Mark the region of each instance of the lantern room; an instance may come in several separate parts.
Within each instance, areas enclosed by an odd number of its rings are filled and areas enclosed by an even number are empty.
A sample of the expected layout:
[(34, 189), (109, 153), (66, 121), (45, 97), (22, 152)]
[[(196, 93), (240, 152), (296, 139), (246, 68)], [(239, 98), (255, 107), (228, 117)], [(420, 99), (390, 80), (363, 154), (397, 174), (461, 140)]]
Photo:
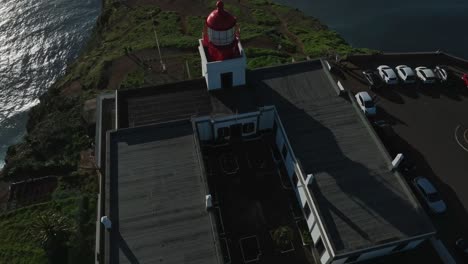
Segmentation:
[(239, 29), (237, 26), (237, 19), (224, 9), (224, 2), (218, 1), (216, 5), (216, 9), (211, 12), (206, 19), (202, 39), (199, 40), (199, 49), (202, 65), (202, 73), (207, 82), (208, 90), (211, 90), (230, 87), (244, 85), (245, 81), (246, 57), (240, 42), (239, 35)]
[(210, 61), (216, 61), (234, 58), (240, 56), (237, 44), (239, 34), (236, 25), (237, 19), (224, 9), (224, 3), (218, 0), (216, 9), (210, 13), (206, 20), (203, 35), (203, 45), (207, 48)]

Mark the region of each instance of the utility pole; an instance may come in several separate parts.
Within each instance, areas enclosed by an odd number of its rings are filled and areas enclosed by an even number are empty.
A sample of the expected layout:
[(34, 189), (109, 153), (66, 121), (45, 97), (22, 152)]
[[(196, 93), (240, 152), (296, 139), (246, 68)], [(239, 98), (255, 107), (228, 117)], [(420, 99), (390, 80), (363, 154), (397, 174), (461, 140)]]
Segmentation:
[(155, 21), (152, 13), (151, 12), (151, 17), (153, 30), (157, 47), (159, 55), (161, 67), (162, 67), (162, 72), (166, 72), (166, 66), (163, 61), (160, 49), (159, 42), (155, 26)]

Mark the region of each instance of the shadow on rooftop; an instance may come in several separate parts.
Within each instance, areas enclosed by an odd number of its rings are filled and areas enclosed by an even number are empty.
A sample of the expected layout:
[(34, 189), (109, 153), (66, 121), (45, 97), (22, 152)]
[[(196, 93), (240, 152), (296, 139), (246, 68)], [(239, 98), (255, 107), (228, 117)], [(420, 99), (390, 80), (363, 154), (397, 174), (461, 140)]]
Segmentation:
[(117, 245), (121, 251), (125, 256), (129, 263), (134, 264), (138, 264), (140, 263), (137, 258), (132, 251), (128, 245), (125, 240), (120, 233), (121, 232), (118, 232), (117, 237)]
[[(343, 131), (346, 125), (338, 130), (332, 131), (334, 119), (345, 113), (331, 112), (320, 120), (315, 119), (321, 109), (313, 106), (311, 95), (316, 89), (334, 92), (322, 72), (313, 77), (307, 76), (319, 72), (307, 73), (321, 68), (320, 64), (308, 63), (287, 65), (274, 70), (262, 69), (249, 74), (250, 86), (256, 89), (257, 105), (275, 105), (278, 111), (295, 154), (299, 158), (305, 173), (312, 173), (316, 175), (316, 182), (326, 184), (337, 185), (330, 189), (331, 193), (317, 193), (315, 199), (320, 206), (321, 215), (327, 223), (326, 227), (337, 251), (345, 249), (356, 249), (371, 244), (387, 243), (393, 240), (424, 234), (432, 230), (432, 226), (424, 213), (413, 198), (407, 200), (408, 191), (402, 182), (390, 175), (387, 165), (381, 158), (373, 159), (378, 149), (371, 139), (359, 137), (353, 144), (365, 143), (361, 150), (356, 152), (351, 151), (349, 146), (345, 146), (343, 133), (353, 134), (359, 131)], [(357, 243), (350, 243), (346, 234), (352, 233), (354, 238), (359, 236)], [(333, 189), (339, 193), (343, 192), (343, 196), (334, 196)], [(376, 164), (362, 164), (369, 160), (376, 161)], [(360, 121), (354, 120), (341, 120), (345, 123)], [(361, 213), (366, 214), (366, 220), (362, 221)], [(388, 180), (390, 176), (394, 179), (393, 185)], [(346, 111), (356, 111), (351, 107), (347, 107)], [(329, 208), (330, 203), (335, 205), (334, 209)], [(408, 221), (408, 219), (421, 219), (418, 221)], [(310, 82), (312, 77), (318, 83)], [(348, 148), (344, 154), (342, 147)], [(349, 104), (343, 98), (343, 104)], [(363, 153), (370, 149), (373, 152)], [(322, 89), (320, 85), (328, 86)], [(323, 100), (329, 100), (330, 96)]]

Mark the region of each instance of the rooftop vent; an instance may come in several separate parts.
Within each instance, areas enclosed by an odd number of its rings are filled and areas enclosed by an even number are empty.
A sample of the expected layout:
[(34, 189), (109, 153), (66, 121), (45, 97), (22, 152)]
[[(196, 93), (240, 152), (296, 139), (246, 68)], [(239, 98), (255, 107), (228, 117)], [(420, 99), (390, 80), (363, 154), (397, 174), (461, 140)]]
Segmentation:
[(402, 153), (401, 153), (397, 154), (397, 155), (392, 162), (392, 170), (394, 170), (398, 169), (398, 168), (404, 157)]
[(111, 221), (108, 217), (109, 216), (102, 216), (101, 218), (101, 222), (104, 226), (106, 229), (110, 230), (112, 226), (112, 222)]
[(206, 195), (205, 200), (206, 210), (207, 210), (211, 209), (213, 205), (212, 202), (212, 198), (211, 194), (207, 194), (209, 195)]

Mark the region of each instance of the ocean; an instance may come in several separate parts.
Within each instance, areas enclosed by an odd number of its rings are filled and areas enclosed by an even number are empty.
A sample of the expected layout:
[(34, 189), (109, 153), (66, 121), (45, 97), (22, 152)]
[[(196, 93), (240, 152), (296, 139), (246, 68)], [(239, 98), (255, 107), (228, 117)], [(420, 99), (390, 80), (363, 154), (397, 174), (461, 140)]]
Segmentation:
[(468, 59), (468, 0), (400, 0), (386, 1), (364, 0), (275, 0), (273, 1), (301, 10), (306, 14), (317, 18), (341, 35), (347, 42), (356, 47), (364, 47), (389, 52), (399, 52), (432, 51), (441, 50), (463, 58)]
[(78, 1), (70, 0), (0, 0), (0, 168), (3, 167), (4, 157), (8, 146), (17, 142), (24, 136), (28, 110), (39, 102), (38, 97), (48, 89), (65, 71), (67, 64), (72, 62), (77, 57), (89, 38), (97, 18), (100, 14), (101, 0), (82, 0)]

